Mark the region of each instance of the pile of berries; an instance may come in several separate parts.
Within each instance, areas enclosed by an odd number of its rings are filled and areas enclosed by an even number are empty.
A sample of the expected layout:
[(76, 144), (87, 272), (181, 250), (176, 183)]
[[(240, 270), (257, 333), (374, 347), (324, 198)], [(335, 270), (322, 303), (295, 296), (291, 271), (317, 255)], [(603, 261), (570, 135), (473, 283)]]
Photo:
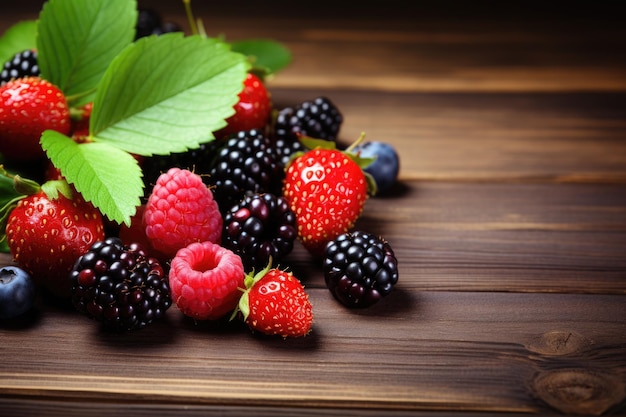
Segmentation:
[[(354, 228), (369, 198), (392, 189), (398, 178), (399, 158), (390, 143), (360, 141), (347, 147), (341, 146), (339, 137), (343, 116), (338, 106), (324, 95), (283, 108), (275, 108), (264, 80), (250, 71), (247, 76), (233, 114), (222, 129), (212, 133), (214, 139), (186, 152), (142, 158), (139, 162), (144, 173), (146, 193), (130, 224), (117, 225), (105, 218), (56, 172), (52, 178), (47, 168), (42, 176), (45, 183), (61, 183), (54, 199), (37, 184), (27, 183), (32, 189), (9, 214), (6, 231), (8, 245), (17, 267), (3, 267), (0, 277), (0, 296), (11, 299), (1, 316), (19, 315), (32, 306), (32, 282), (60, 297), (69, 298), (77, 310), (114, 331), (138, 330), (162, 317), (172, 304), (193, 320), (241, 319), (254, 331), (286, 337), (300, 337), (310, 333), (314, 312), (301, 280), (278, 266), (287, 264), (294, 245), (301, 244), (321, 266), (329, 290), (338, 301), (349, 307), (369, 307), (388, 295), (398, 280), (397, 260), (388, 241)], [(47, 160), (38, 140), (44, 130), (55, 130), (78, 140), (90, 116), (90, 105), (83, 107), (81, 124), (72, 120), (64, 93), (38, 75), (37, 56), (34, 51), (22, 51), (5, 64), (0, 87), (0, 151), (7, 165)], [(153, 11), (140, 11), (136, 38), (179, 30), (175, 24), (164, 23)], [(2, 170), (2, 174), (19, 182), (21, 177)]]

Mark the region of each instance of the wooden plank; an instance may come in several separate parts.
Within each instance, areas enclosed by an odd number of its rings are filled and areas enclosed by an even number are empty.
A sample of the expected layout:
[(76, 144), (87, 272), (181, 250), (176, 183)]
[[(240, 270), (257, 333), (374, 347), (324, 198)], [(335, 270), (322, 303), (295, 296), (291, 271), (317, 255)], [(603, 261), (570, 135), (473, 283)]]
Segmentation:
[(345, 115), (339, 138), (345, 143), (353, 142), (364, 131), (368, 140), (388, 141), (396, 146), (401, 157), (401, 177), (407, 180), (532, 182), (626, 182), (626, 118), (626, 94), (403, 94), (367, 91), (354, 91), (319, 89), (292, 89), (272, 88), (272, 92), (277, 107), (282, 108), (322, 95), (328, 96)]
[[(453, 2), (449, 4), (393, 2), (382, 8), (376, 3), (363, 3), (355, 9), (328, 2), (315, 2), (308, 5), (282, 1), (265, 8), (262, 3), (246, 2), (230, 5), (196, 1), (193, 5), (197, 17), (202, 18), (209, 34), (215, 36), (225, 34), (227, 39), (270, 38), (283, 42), (294, 54), (293, 64), (272, 81), (275, 86), (286, 88), (362, 89), (411, 92), (508, 91), (626, 91), (626, 57), (618, 53), (626, 44), (626, 31), (614, 6), (604, 4), (600, 7), (565, 4), (560, 7), (537, 3), (512, 4), (508, 2), (503, 6), (493, 2)], [(36, 19), (43, 1), (31, 0), (3, 12), (0, 34), (13, 22), (26, 18)], [(177, 22), (187, 29), (187, 21), (182, 3), (151, 0), (140, 3), (160, 10), (167, 19)]]
[[(1, 330), (3, 356), (9, 358), (0, 371), (0, 389), (6, 402), (27, 398), (132, 403), (150, 401), (196, 405), (232, 404), (267, 407), (278, 406), (337, 407), (357, 410), (381, 407), (398, 410), (448, 410), (518, 412), (545, 412), (554, 407), (561, 411), (573, 405), (584, 406), (593, 414), (611, 409), (625, 399), (626, 340), (623, 297), (609, 296), (398, 291), (394, 297), (367, 311), (349, 311), (334, 301), (326, 291), (315, 289), (310, 291), (316, 317), (313, 333), (308, 338), (287, 340), (253, 336), (244, 327), (198, 324), (185, 320), (175, 308), (167, 312), (167, 320), (135, 333), (120, 335), (100, 333), (93, 322), (63, 309), (46, 308), (33, 325)], [(575, 391), (584, 383), (585, 393)]]
[[(406, 288), (421, 290), (555, 292), (575, 292), (626, 295), (626, 184), (535, 184), (402, 182), (391, 196), (370, 198), (356, 228), (381, 235), (391, 242), (398, 258), (402, 285)], [(297, 243), (296, 249), (282, 264), (291, 268), (308, 286), (324, 288), (320, 262), (312, 257)], [(0, 256), (3, 264), (11, 259), (5, 254)]]
[[(364, 213), (355, 227), (385, 237), (393, 246), (399, 261), (400, 276), (404, 286), (420, 290), (580, 292), (626, 294), (626, 189), (623, 185), (559, 184), (444, 183), (405, 182), (396, 195), (372, 198), (366, 204)], [(324, 285), (319, 272), (311, 268), (311, 259), (305, 251), (296, 250), (290, 260), (293, 269), (306, 278), (309, 284), (320, 288)]]
[(269, 10), (258, 10), (255, 19), (247, 19), (239, 13), (215, 16), (210, 5), (198, 5), (198, 14), (207, 18), (207, 27), (236, 39), (253, 36), (272, 37), (284, 42), (294, 53), (294, 63), (273, 81), (278, 86), (290, 88), (346, 88), (420, 92), (445, 91), (622, 91), (626, 90), (625, 58), (614, 51), (625, 49), (626, 32), (613, 8), (605, 4), (600, 7), (574, 5), (548, 6), (544, 3), (505, 4), (500, 6), (497, 2), (453, 2), (445, 5), (419, 2), (404, 5), (393, 2), (383, 8), (374, 3), (364, 3), (356, 10), (334, 4), (317, 3), (302, 11), (295, 12), (293, 5), (286, 3)]
[[(148, 402), (127, 404), (100, 402), (65, 402), (38, 399), (32, 400), (7, 399), (0, 398), (0, 405), (7, 416), (34, 417), (73, 417), (93, 415), (94, 410), (98, 410), (98, 417), (111, 417), (123, 415), (131, 415), (135, 417), (179, 417), (183, 415), (187, 417), (204, 417), (214, 415), (228, 417), (243, 416), (266, 417), (291, 417), (295, 416), (308, 417), (330, 416), (361, 417), (378, 417), (382, 415), (390, 417), (430, 417), (442, 415), (439, 411), (403, 410), (358, 409), (333, 408), (329, 407), (321, 408), (284, 407), (237, 406), (215, 405), (160, 404)], [(501, 416), (500, 412), (473, 412), (472, 417), (490, 417)], [(446, 411), (445, 415), (452, 417), (462, 417), (468, 414), (462, 411)], [(527, 416), (527, 413), (507, 413), (507, 416)]]

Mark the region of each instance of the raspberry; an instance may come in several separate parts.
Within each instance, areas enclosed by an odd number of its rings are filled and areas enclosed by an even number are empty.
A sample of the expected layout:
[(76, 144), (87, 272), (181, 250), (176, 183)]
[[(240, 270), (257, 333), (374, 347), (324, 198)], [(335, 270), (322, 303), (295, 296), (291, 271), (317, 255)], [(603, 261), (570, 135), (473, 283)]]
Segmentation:
[(232, 207), (224, 216), (223, 245), (237, 254), (241, 257), (246, 271), (263, 269), (268, 264), (270, 260), (278, 262), (291, 252), (297, 235), (296, 217), (286, 200), (282, 196), (278, 196), (268, 193), (247, 196), (238, 204)]
[(214, 195), (223, 214), (234, 205), (240, 202), (246, 194), (269, 192), (280, 194), (284, 174), (277, 163), (271, 142), (260, 130), (252, 130), (238, 132), (228, 137), (226, 144), (221, 148), (215, 164), (210, 173), (209, 179), (215, 187)]
[(240, 257), (229, 250), (217, 244), (206, 241), (199, 243), (193, 243), (186, 247), (181, 249), (172, 260), (169, 277), (173, 300), (184, 315), (200, 320), (214, 320), (223, 317), (237, 306), (241, 293), (240, 288), (244, 288), (244, 271), (242, 262)]
[(37, 58), (37, 52), (33, 50), (24, 50), (16, 54), (8, 61), (4, 65), (0, 74), (0, 87), (13, 79), (22, 78), (31, 76), (38, 77), (40, 74)]
[(141, 246), (135, 242), (125, 246), (119, 238), (111, 237), (94, 243), (86, 253), (79, 257), (70, 274), (72, 302), (78, 311), (95, 320), (101, 322), (105, 329), (117, 331), (125, 331), (141, 329), (163, 316), (172, 303), (168, 281), (161, 265), (157, 259), (149, 257)]
[(154, 248), (170, 258), (174, 256), (178, 250), (194, 242), (210, 241), (216, 243), (220, 243), (222, 230), (222, 218), (211, 191), (202, 181), (200, 176), (186, 169), (172, 168), (165, 173), (160, 175), (150, 195), (145, 209), (144, 220), (146, 227), (146, 235)]
[(349, 307), (366, 307), (371, 306), (390, 293), (398, 278), (397, 260), (389, 243), (380, 237), (361, 231), (355, 231), (342, 234), (327, 244), (324, 254), (323, 267), (326, 285), (338, 301)]

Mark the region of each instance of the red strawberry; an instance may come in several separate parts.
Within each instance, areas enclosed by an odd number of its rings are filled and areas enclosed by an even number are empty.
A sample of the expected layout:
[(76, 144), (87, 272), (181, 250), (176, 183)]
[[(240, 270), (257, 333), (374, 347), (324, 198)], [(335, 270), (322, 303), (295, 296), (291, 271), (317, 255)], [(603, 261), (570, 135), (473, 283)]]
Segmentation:
[(326, 149), (318, 147), (308, 151), (294, 159), (288, 166), (283, 187), (283, 194), (296, 214), (298, 227), (298, 238), (313, 255), (320, 256), (328, 242), (351, 229), (361, 213), (368, 195), (368, 182), (360, 165), (347, 154), (334, 148)]
[(146, 229), (143, 217), (146, 206), (143, 204), (138, 206), (135, 215), (132, 216), (130, 225), (122, 224), (119, 227), (118, 232), (118, 236), (125, 244), (138, 243), (146, 250), (151, 257), (155, 257), (165, 265), (171, 258), (162, 253), (154, 248), (146, 234)]
[(263, 130), (269, 121), (272, 108), (270, 94), (263, 82), (259, 77), (249, 72), (244, 82), (244, 87), (239, 96), (239, 100), (234, 107), (236, 113), (226, 120), (227, 126), (216, 133), (215, 136), (219, 138), (241, 131), (245, 131), (255, 129)]
[(66, 135), (70, 132), (71, 126), (69, 108), (65, 97), (59, 89), (49, 82), (38, 77), (27, 77), (11, 81), (0, 88), (0, 151), (6, 159), (17, 161), (32, 161), (45, 155), (39, 143), (42, 132), (48, 129), (55, 130)]
[(49, 289), (52, 294), (61, 297), (68, 297), (70, 293), (69, 273), (78, 257), (87, 251), (94, 242), (104, 239), (104, 229), (102, 215), (91, 203), (87, 202), (76, 192), (69, 194), (66, 188), (65, 194), (71, 195), (71, 199), (60, 193), (54, 198), (49, 196), (41, 189), (35, 193), (22, 198), (10, 212), (7, 220), (6, 231), (7, 244), (16, 263), (31, 274), (37, 283)]
[(72, 136), (77, 143), (84, 142), (86, 137), (88, 137), (89, 133), (89, 128), (90, 118), (92, 111), (93, 107), (93, 103), (88, 103), (83, 106), (72, 116), (71, 121), (71, 132)]
[(239, 310), (242, 314), (244, 320), (252, 330), (258, 331), (270, 335), (279, 335), (284, 338), (305, 336), (310, 332), (313, 319), (312, 306), (302, 284), (292, 273), (275, 268), (270, 269), (270, 265), (255, 275), (250, 274), (246, 276), (245, 283), (247, 289), (241, 297), (239, 303), (238, 308), (233, 315), (234, 318)]

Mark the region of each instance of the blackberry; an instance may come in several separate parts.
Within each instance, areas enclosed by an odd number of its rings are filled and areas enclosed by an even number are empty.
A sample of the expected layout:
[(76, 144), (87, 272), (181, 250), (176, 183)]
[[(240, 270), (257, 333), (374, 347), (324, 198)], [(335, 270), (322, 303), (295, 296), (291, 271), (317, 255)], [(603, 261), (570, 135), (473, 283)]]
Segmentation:
[(277, 138), (273, 144), (274, 151), (276, 155), (277, 161), (280, 167), (284, 170), (287, 166), (293, 155), (297, 153), (306, 151), (305, 146), (299, 141), (294, 141), (290, 139), (284, 138)]
[(70, 274), (72, 293), (71, 301), (78, 311), (101, 323), (105, 329), (116, 331), (134, 330), (142, 328), (163, 316), (172, 303), (169, 283), (164, 271), (158, 260), (149, 256), (137, 242), (125, 246), (119, 238), (109, 237), (92, 245), (90, 249), (77, 260)]
[(37, 52), (33, 50), (25, 50), (16, 54), (8, 61), (4, 65), (0, 74), (0, 87), (13, 79), (26, 77), (29, 76), (39, 76), (40, 74), (37, 57)]
[(278, 112), (273, 128), (273, 133), (276, 139), (288, 139), (292, 141), (297, 141), (301, 135), (336, 142), (341, 125), (343, 121), (343, 117), (339, 110), (334, 103), (324, 96), (320, 96), (311, 101), (303, 101), (295, 107), (288, 107), (284, 108)]
[(242, 260), (246, 271), (260, 270), (267, 266), (270, 260), (278, 262), (291, 252), (297, 235), (296, 217), (285, 198), (269, 193), (246, 196), (240, 203), (235, 205), (225, 214), (222, 238), (222, 245), (240, 256)]
[(269, 192), (280, 195), (282, 186), (282, 180), (284, 173), (277, 162), (270, 139), (259, 130), (254, 129), (233, 134), (227, 137), (226, 142), (220, 149), (209, 175), (209, 183), (214, 186), (212, 192), (223, 214), (249, 194)]
[(203, 181), (208, 184), (208, 176), (203, 176), (204, 174), (208, 174), (211, 168), (214, 164), (214, 160), (222, 143), (216, 140), (203, 143), (197, 148), (191, 149), (185, 152), (168, 154), (169, 155), (154, 155), (145, 159), (142, 163), (143, 177), (144, 183), (147, 189), (151, 189), (154, 185), (161, 174), (174, 167), (189, 170), (202, 176)]
[(337, 300), (348, 307), (367, 307), (376, 303), (382, 298), (389, 294), (398, 280), (398, 273), (397, 260), (389, 243), (380, 237), (361, 231), (355, 231), (343, 234), (327, 244), (324, 254), (323, 267), (326, 285)]
[(152, 35), (160, 35), (165, 33), (182, 31), (182, 28), (177, 24), (173, 22), (164, 22), (160, 14), (156, 10), (145, 8), (140, 8), (138, 11), (138, 19), (136, 25), (135, 40)]

